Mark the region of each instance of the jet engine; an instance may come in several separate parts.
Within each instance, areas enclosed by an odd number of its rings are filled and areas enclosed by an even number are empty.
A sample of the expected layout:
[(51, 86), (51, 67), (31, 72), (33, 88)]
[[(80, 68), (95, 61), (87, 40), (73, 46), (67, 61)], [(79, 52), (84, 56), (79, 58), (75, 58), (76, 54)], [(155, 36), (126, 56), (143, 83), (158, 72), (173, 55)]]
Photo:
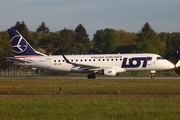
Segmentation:
[(101, 70), (97, 73), (104, 75), (109, 76), (116, 76), (116, 69), (114, 68), (105, 68)]

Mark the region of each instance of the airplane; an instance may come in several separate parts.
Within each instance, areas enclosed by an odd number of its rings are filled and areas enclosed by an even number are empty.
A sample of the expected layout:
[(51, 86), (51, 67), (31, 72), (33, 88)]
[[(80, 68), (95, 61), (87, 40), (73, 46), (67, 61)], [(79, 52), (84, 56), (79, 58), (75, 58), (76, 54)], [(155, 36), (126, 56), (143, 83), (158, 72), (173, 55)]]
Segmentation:
[(33, 48), (23, 37), (16, 29), (8, 29), (8, 31), (14, 54), (14, 57), (7, 57), (6, 60), (7, 61), (11, 62), (18, 65), (29, 66), (33, 68), (36, 68), (44, 70), (56, 71), (67, 72), (84, 73), (88, 73), (87, 79), (94, 79), (96, 78), (96, 74), (99, 74), (107, 76), (115, 76), (120, 73), (122, 72), (133, 71), (150, 71), (151, 77), (151, 79), (155, 79), (154, 78), (156, 71), (161, 70), (167, 70), (172, 69), (176, 66), (169, 61), (165, 59), (159, 55), (151, 53), (147, 53), (119, 54), (121, 53), (115, 54), (102, 54), (80, 55), (46, 55), (35, 50)]

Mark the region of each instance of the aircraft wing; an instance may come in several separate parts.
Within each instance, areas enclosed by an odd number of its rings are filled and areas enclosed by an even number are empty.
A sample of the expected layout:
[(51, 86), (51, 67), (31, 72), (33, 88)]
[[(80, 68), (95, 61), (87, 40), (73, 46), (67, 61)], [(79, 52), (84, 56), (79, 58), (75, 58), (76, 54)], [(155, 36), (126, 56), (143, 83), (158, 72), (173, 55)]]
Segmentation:
[(88, 65), (76, 63), (71, 62), (63, 55), (62, 55), (64, 59), (66, 62), (67, 63), (74, 65), (74, 67), (79, 67), (79, 69), (86, 69), (90, 71), (95, 71), (100, 69), (100, 67), (91, 65)]
[(31, 61), (23, 59), (19, 59), (12, 57), (6, 57), (6, 61), (11, 62), (26, 63), (29, 63)]

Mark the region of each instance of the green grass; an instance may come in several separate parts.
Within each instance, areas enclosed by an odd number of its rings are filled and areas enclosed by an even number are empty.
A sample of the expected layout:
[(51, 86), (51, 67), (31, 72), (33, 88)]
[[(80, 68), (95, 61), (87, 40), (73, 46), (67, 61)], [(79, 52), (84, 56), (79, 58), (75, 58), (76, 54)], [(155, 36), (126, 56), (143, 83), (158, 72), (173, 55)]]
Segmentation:
[(143, 120), (147, 119), (147, 120), (151, 119), (156, 120), (178, 120), (180, 111), (180, 107), (179, 103), (180, 97), (159, 97), (147, 96), (143, 97), (125, 96), (76, 96), (67, 97), (58, 96), (54, 97), (15, 97), (1, 98), (0, 101), (1, 102), (0, 111), (1, 114), (0, 119), (4, 120), (7, 119), (41, 119), (51, 120), (54, 119), (67, 119), (65, 120), (74, 119), (86, 119), (90, 120), (99, 119), (109, 119), (113, 120), (115, 119), (120, 120), (118, 119), (136, 120), (143, 119)]
[[(0, 120), (38, 120), (36, 119), (43, 120), (55, 120), (57, 119), (70, 120), (68, 119), (79, 120), (83, 119), (88, 120), (120, 120), (118, 119), (127, 120), (169, 120), (178, 120), (180, 112), (180, 103), (179, 105), (180, 97), (180, 80), (149, 80), (151, 79), (143, 80), (85, 80), (81, 80), (49, 79), (41, 80), (43, 79), (15, 80), (11, 80), (7, 79), (5, 80), (0, 80)], [(63, 90), (63, 94), (58, 93), (61, 86)]]
[(170, 80), (171, 79), (162, 80), (158, 80), (154, 79), (154, 80), (149, 79), (145, 80), (137, 80), (133, 79), (129, 80), (100, 80), (98, 79), (94, 80), (80, 79), (82, 80), (70, 79), (72, 80), (64, 79), (43, 79), (15, 80), (10, 80), (6, 79), (4, 80), (0, 80), (0, 94), (59, 94), (59, 88), (61, 87), (63, 90), (64, 94), (150, 94), (154, 93), (157, 94), (180, 94), (180, 83), (179, 85), (180, 80), (176, 79)]

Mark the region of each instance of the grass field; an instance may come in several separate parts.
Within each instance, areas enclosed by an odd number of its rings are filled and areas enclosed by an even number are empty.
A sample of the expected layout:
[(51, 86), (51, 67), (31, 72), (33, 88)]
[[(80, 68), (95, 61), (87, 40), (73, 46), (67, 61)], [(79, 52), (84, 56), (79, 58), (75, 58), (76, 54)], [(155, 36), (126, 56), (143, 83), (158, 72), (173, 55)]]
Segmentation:
[[(179, 105), (180, 97), (180, 79), (152, 80), (149, 79), (145, 80), (104, 80), (100, 80), (98, 79), (94, 80), (80, 79), (82, 80), (74, 79), (70, 80), (66, 79), (12, 79), (14, 80), (6, 79), (0, 79), (0, 120), (35, 120), (40, 119), (53, 120), (59, 119), (66, 120), (72, 119), (75, 120), (79, 120), (83, 119), (90, 120), (120, 120), (118, 119), (127, 120), (178, 120), (180, 115), (180, 103)], [(60, 86), (62, 89), (64, 94), (60, 94), (59, 90)]]

